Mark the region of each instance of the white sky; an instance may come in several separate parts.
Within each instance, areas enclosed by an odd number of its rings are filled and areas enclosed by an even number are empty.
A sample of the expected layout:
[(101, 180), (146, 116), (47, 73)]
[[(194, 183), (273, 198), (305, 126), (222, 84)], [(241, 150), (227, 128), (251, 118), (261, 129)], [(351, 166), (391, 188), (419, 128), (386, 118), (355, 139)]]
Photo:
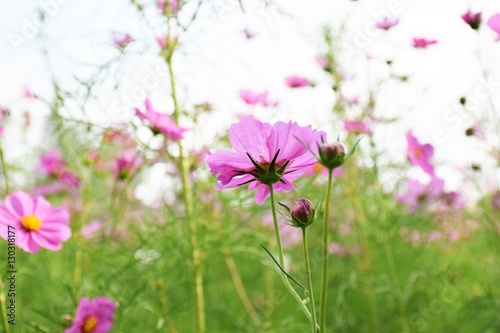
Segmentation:
[[(483, 12), (483, 21), (500, 10), (500, 2), (488, 0), (421, 0), (381, 1), (315, 0), (311, 1), (287, 0), (276, 1), (288, 15), (282, 15), (275, 10), (263, 8), (258, 0), (248, 0), (246, 14), (242, 14), (235, 0), (213, 0), (208, 2), (192, 30), (180, 37), (181, 48), (175, 63), (183, 105), (205, 101), (213, 102), (217, 113), (204, 120), (205, 128), (198, 128), (187, 140), (202, 141), (215, 132), (223, 134), (237, 114), (249, 111), (237, 96), (240, 89), (269, 90), (271, 98), (280, 100), (278, 110), (254, 109), (255, 114), (267, 120), (297, 120), (304, 125), (310, 123), (336, 136), (341, 124), (330, 124), (324, 116), (329, 113), (333, 98), (327, 79), (313, 60), (321, 46), (321, 27), (326, 24), (337, 27), (346, 22), (344, 51), (349, 52), (348, 45), (355, 51), (351, 57), (344, 57), (347, 72), (355, 78), (345, 85), (348, 92), (366, 102), (368, 87), (375, 87), (379, 79), (387, 75), (386, 58), (394, 59), (394, 67), (399, 74), (411, 76), (407, 84), (393, 83), (381, 89), (376, 114), (385, 117), (400, 117), (400, 121), (375, 132), (375, 138), (394, 160), (403, 162), (405, 146), (404, 133), (411, 128), (422, 141), (431, 142), (433, 130), (442, 129), (447, 138), (444, 142), (434, 142), (436, 150), (435, 163), (441, 176), (446, 177), (451, 190), (459, 186), (460, 177), (454, 168), (484, 161), (487, 155), (482, 141), (465, 137), (462, 132), (475, 122), (469, 114), (463, 119), (448, 113), (462, 95), (472, 96), (480, 83), (481, 71), (475, 56), (478, 42), (475, 33), (459, 18), (468, 8)], [(42, 121), (46, 113), (39, 103), (19, 99), (25, 85), (41, 96), (50, 96), (51, 88), (48, 73), (53, 71), (65, 90), (75, 89), (73, 77), (87, 77), (93, 65), (102, 64), (120, 54), (109, 45), (110, 31), (129, 32), (137, 41), (130, 45), (118, 79), (122, 86), (117, 94), (110, 94), (105, 87), (97, 103), (87, 107), (93, 121), (102, 122), (131, 120), (133, 109), (125, 106), (124, 99), (144, 89), (144, 81), (152, 77), (159, 85), (147, 89), (147, 95), (165, 112), (171, 109), (168, 94), (168, 79), (161, 75), (162, 61), (156, 55), (157, 47), (153, 37), (166, 31), (152, 1), (146, 12), (148, 23), (138, 21), (135, 9), (124, 0), (59, 0), (55, 7), (56, 0), (1, 2), (0, 7), (0, 105), (12, 107), (14, 124), (21, 124), (21, 111), (29, 108), (34, 124)], [(9, 127), (5, 141), (10, 148), (9, 159), (25, 159), (40, 141), (43, 132), (34, 130), (28, 137), (21, 136), (14, 125)], [(483, 24), (480, 34), (482, 55), (493, 81), (500, 83), (500, 42), (495, 42), (493, 33)], [(393, 8), (399, 4), (394, 13), (401, 23), (389, 32), (381, 32), (373, 38), (359, 36), (374, 24), (376, 14)], [(16, 50), (10, 40), (14, 34), (22, 36), (36, 20), (35, 8), (52, 3), (43, 27), (35, 27), (36, 31), (43, 32), (45, 43), (39, 40), (40, 33), (28, 38)], [(292, 90), (283, 86), (283, 77), (292, 74), (303, 75), (317, 82), (315, 89)], [(437, 39), (439, 43), (423, 51), (411, 48), (411, 38), (419, 36)], [(247, 41), (241, 32), (245, 27), (256, 33), (256, 38)], [(483, 99), (474, 114), (484, 114), (489, 103)], [(49, 53), (50, 71), (40, 51), (44, 45)], [(500, 84), (491, 94), (500, 108)], [(142, 96), (132, 97), (134, 105), (142, 105)], [(79, 114), (77, 106), (68, 106), (69, 114)], [(375, 59), (367, 63), (365, 54), (371, 54)], [(488, 182), (499, 182), (498, 170), (495, 181), (491, 176)], [(493, 170), (493, 162), (489, 160), (489, 171)], [(192, 10), (186, 5), (185, 13)]]

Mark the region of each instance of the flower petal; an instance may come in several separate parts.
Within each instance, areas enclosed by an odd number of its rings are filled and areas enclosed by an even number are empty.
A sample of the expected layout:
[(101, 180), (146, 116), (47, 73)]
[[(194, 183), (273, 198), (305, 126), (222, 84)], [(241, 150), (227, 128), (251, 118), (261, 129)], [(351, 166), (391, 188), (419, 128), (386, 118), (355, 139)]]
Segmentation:
[[(229, 135), (230, 143), (237, 152), (250, 154), (255, 160), (259, 160), (261, 155), (266, 158), (270, 155), (266, 144), (266, 140), (271, 130), (271, 126), (267, 123), (263, 123), (251, 117), (245, 117), (239, 122), (231, 125)], [(268, 162), (269, 162), (273, 159), (271, 158)]]

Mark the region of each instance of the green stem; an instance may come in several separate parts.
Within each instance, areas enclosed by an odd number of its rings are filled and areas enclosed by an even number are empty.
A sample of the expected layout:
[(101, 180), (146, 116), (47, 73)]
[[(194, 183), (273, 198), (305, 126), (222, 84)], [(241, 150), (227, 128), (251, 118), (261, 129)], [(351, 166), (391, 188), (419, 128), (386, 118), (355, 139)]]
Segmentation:
[[(274, 226), (277, 245), (279, 257), (279, 263), (283, 269), (285, 268), (284, 263), (284, 257), (282, 244), (277, 219), (275, 204), (274, 195), (274, 191), (272, 185), (269, 185), (270, 192), (271, 206), (272, 213)], [(281, 276), (284, 284), (289, 291), (296, 300), (302, 310), (308, 319), (308, 320), (312, 322), (312, 316), (304, 303), (302, 299), (291, 285), (287, 277), (284, 273), (280, 271)]]
[(311, 323), (312, 325), (312, 333), (317, 333), (316, 315), (313, 288), (308, 251), (307, 240), (306, 227), (302, 227), (303, 241), (303, 247), (305, 264), (307, 280), (308, 285), (309, 297), (310, 310), (312, 317)]
[(0, 158), (3, 172), (5, 184), (5, 188), (6, 194), (9, 194), (10, 192), (10, 188), (8, 178), (8, 171), (6, 163), (4, 156), (3, 149), (0, 144)]
[(322, 282), (320, 304), (320, 315), (319, 324), (321, 333), (326, 333), (326, 308), (327, 300), (328, 278), (328, 234), (329, 226), (328, 228), (329, 213), (330, 199), (331, 195), (332, 177), (333, 169), (329, 170), (328, 179), (328, 183), (326, 191), (325, 207), (323, 229), (323, 244), (322, 251), (323, 249), (322, 268)]
[(0, 278), (0, 310), (2, 314), (2, 319), (4, 331), (5, 333), (9, 333), (10, 332), (8, 324), (8, 320), (7, 315), (5, 311), (6, 307), (5, 302), (5, 295), (3, 291), (3, 287), (4, 285), (2, 280)]
[[(193, 208), (193, 197), (192, 188), (189, 176), (189, 165), (184, 155), (183, 149), (181, 141), (178, 141), (179, 155), (179, 162), (178, 164), (181, 176), (182, 190), (183, 199), (185, 206), (185, 213), (187, 221), (190, 243), (192, 251), (192, 261), (195, 289), (196, 305), (197, 327), (197, 333), (205, 333), (206, 327), (203, 281), (201, 266), (201, 253), (198, 242), (196, 221), (192, 218)], [(179, 124), (179, 119), (180, 111), (177, 99), (176, 87), (172, 61), (174, 48), (171, 44), (171, 29), (170, 16), (167, 15), (167, 22), (168, 28), (167, 37), (167, 41), (172, 48), (166, 58), (170, 78), (171, 88), (171, 94), (174, 106), (173, 117), (177, 126)]]

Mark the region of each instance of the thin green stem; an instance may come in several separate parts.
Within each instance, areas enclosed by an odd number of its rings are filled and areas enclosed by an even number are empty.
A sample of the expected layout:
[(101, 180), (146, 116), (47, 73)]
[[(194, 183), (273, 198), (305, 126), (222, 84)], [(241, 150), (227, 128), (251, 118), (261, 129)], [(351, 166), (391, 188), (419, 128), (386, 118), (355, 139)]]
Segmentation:
[(10, 330), (9, 330), (7, 314), (5, 310), (6, 309), (5, 300), (5, 295), (3, 290), (3, 286), (4, 286), (3, 282), (0, 278), (0, 310), (2, 313), (2, 320), (4, 331), (5, 333), (9, 333)]
[(3, 172), (4, 178), (6, 195), (10, 193), (10, 188), (8, 178), (8, 170), (4, 156), (3, 149), (1, 145), (0, 146), (0, 158)]
[(328, 178), (328, 182), (326, 192), (325, 207), (323, 227), (323, 243), (322, 249), (323, 253), (322, 262), (322, 284), (321, 288), (320, 309), (320, 315), (319, 324), (321, 333), (326, 333), (326, 308), (327, 300), (328, 278), (328, 232), (329, 210), (331, 193), (332, 179), (333, 169), (329, 171)]
[(305, 264), (307, 280), (309, 296), (309, 300), (310, 310), (312, 317), (311, 323), (312, 325), (312, 333), (317, 333), (316, 315), (313, 288), (311, 273), (310, 266), (308, 249), (307, 242), (307, 238), (306, 227), (302, 227), (303, 243), (303, 248)]
[[(192, 218), (193, 208), (193, 197), (192, 188), (189, 176), (189, 161), (185, 158), (181, 141), (178, 141), (179, 155), (179, 160), (178, 165), (181, 177), (183, 199), (185, 206), (185, 214), (187, 221), (190, 243), (192, 251), (192, 261), (195, 289), (196, 305), (197, 327), (197, 333), (205, 333), (206, 329), (203, 281), (201, 266), (201, 252), (199, 246), (197, 235), (197, 229), (196, 220)], [(179, 124), (180, 109), (178, 104), (176, 86), (172, 60), (175, 46), (172, 46), (171, 25), (171, 20), (169, 15), (167, 15), (167, 23), (168, 27), (167, 36), (167, 42), (170, 49), (166, 58), (170, 78), (171, 88), (171, 95), (174, 106), (173, 118), (177, 126)]]
[[(274, 192), (272, 185), (269, 186), (270, 191), (271, 207), (273, 219), (274, 226), (279, 258), (279, 263), (284, 269), (284, 257), (282, 243), (278, 225), (275, 205)], [(302, 310), (310, 322), (312, 320), (312, 316), (304, 303), (302, 299), (291, 285), (287, 277), (284, 273), (280, 271), (281, 276), (284, 284), (289, 291), (296, 300)]]

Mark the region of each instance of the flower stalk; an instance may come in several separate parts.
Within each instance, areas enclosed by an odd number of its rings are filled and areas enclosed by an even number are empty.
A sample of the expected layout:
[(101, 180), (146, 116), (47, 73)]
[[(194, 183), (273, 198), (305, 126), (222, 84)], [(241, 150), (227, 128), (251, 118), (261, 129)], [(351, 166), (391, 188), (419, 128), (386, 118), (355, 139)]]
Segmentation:
[[(308, 296), (308, 301), (310, 308), (311, 317), (312, 333), (317, 333), (317, 327), (316, 314), (314, 297), (312, 280), (309, 257), (307, 242), (307, 236), (306, 227), (302, 227), (303, 248), (305, 264), (307, 281), (308, 291), (309, 295)], [(322, 332), (324, 331), (319, 331)]]
[(328, 230), (329, 230), (328, 226), (329, 210), (331, 193), (333, 169), (329, 169), (328, 176), (328, 181), (325, 198), (325, 206), (323, 226), (322, 251), (322, 269), (320, 305), (319, 313), (320, 317), (319, 320), (320, 332), (326, 332), (326, 308), (327, 300), (328, 278)]

